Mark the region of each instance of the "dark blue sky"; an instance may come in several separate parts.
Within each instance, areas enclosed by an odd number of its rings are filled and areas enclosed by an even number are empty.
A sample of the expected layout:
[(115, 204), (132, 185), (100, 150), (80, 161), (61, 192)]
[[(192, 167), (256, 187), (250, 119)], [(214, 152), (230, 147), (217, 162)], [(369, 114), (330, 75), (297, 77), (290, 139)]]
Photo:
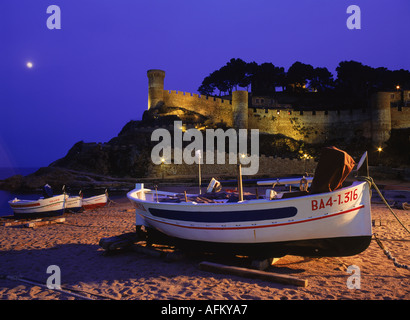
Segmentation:
[[(355, 60), (371, 66), (410, 70), (410, 0), (319, 0), (311, 1), (293, 0), (285, 1), (263, 0), (145, 0), (0, 0), (0, 166), (47, 166), (53, 161), (64, 156), (74, 143), (81, 140), (88, 142), (105, 142), (114, 137), (129, 120), (140, 119), (147, 106), (147, 69), (158, 68), (166, 71), (165, 89), (196, 92), (204, 77), (233, 58), (240, 58), (248, 62), (270, 62), (287, 70), (296, 60), (317, 67), (327, 67), (333, 74), (339, 62), (345, 60)], [(361, 12), (361, 30), (350, 30), (346, 27), (347, 7), (352, 4), (359, 5)], [(46, 12), (48, 5), (58, 5), (61, 10), (61, 30), (49, 30), (45, 24), (49, 16)], [(26, 68), (27, 61), (33, 62), (33, 69)]]

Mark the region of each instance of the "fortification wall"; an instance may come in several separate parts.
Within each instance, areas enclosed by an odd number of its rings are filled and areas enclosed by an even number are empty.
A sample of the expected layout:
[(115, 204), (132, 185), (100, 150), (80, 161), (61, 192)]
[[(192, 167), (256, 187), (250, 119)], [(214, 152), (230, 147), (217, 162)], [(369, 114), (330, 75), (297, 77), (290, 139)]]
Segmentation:
[[(318, 163), (312, 159), (304, 160), (284, 158), (274, 157), (261, 155), (259, 158), (259, 170), (256, 176), (279, 177), (294, 175), (302, 175), (306, 172), (313, 173)], [(196, 164), (189, 165), (185, 164), (175, 164), (171, 163), (158, 165), (151, 164), (149, 171), (150, 171), (150, 176), (162, 177), (173, 176), (198, 177), (198, 165)], [(229, 176), (231, 177), (237, 175), (237, 164), (228, 164), (229, 156), (226, 154), (225, 164), (216, 164), (216, 159), (214, 164), (201, 164), (201, 175), (204, 181), (213, 177), (217, 179)], [(206, 158), (205, 153), (203, 158)]]
[(255, 108), (249, 108), (249, 118), (248, 125), (249, 129), (258, 129), (263, 132), (274, 134), (283, 134), (297, 140), (303, 140), (309, 143), (319, 143), (337, 137), (345, 137), (350, 138), (363, 136), (367, 138), (371, 138), (371, 115), (365, 110), (316, 111), (305, 111), (303, 112), (291, 110), (282, 110)]
[[(410, 128), (410, 91), (380, 92), (373, 94), (370, 100), (371, 108), (360, 110), (321, 111), (311, 111), (299, 112), (292, 109), (273, 109), (274, 102), (271, 98), (271, 108), (265, 108), (261, 105), (248, 108), (248, 93), (245, 91), (233, 92), (233, 101), (190, 93), (164, 90), (164, 83), (165, 71), (153, 69), (147, 72), (149, 83), (149, 97), (148, 108), (155, 107), (161, 102), (170, 107), (178, 107), (199, 113), (209, 118), (215, 123), (223, 123), (227, 126), (237, 128), (258, 129), (262, 132), (274, 134), (282, 134), (292, 138), (310, 143), (320, 143), (337, 138), (349, 139), (362, 137), (372, 139), (374, 145), (382, 145), (389, 139), (391, 129)], [(260, 99), (255, 97), (255, 103)], [(263, 97), (263, 103), (267, 102)], [(173, 111), (175, 115), (179, 111)]]
[(394, 129), (401, 129), (408, 128), (410, 125), (410, 104), (408, 107), (396, 108), (398, 107), (392, 108), (391, 109), (391, 128)]
[(228, 100), (195, 94), (186, 92), (170, 90), (164, 90), (163, 95), (163, 100), (166, 106), (175, 107), (180, 107), (188, 110), (197, 112), (213, 119), (216, 123), (224, 122), (228, 126), (233, 126), (232, 107), (232, 102)]

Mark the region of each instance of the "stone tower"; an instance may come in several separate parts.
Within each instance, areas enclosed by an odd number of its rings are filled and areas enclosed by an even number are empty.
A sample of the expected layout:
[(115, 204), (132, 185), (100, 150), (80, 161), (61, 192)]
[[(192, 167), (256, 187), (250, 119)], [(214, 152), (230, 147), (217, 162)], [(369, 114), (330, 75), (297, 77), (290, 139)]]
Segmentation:
[(243, 90), (232, 91), (232, 99), (233, 121), (233, 127), (236, 129), (247, 129), (248, 127), (248, 92)]
[(371, 98), (371, 114), (372, 120), (371, 118), (372, 141), (374, 146), (377, 147), (383, 146), (390, 137), (391, 131), (391, 121), (390, 92), (376, 92)]
[(148, 96), (148, 109), (157, 106), (158, 103), (163, 101), (164, 81), (165, 75), (165, 71), (156, 69), (152, 69), (147, 71), (148, 81), (148, 89), (149, 87)]

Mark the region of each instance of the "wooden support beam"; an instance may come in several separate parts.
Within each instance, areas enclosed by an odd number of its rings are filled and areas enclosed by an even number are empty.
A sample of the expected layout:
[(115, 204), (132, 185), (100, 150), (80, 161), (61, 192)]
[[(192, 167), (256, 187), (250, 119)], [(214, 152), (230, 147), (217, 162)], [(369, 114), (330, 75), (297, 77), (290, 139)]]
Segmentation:
[(257, 270), (225, 265), (204, 261), (199, 264), (199, 269), (206, 271), (217, 273), (226, 274), (230, 274), (250, 278), (255, 278), (277, 283), (294, 285), (296, 286), (307, 287), (309, 281), (291, 276)]
[(36, 219), (34, 220), (16, 220), (5, 222), (4, 221), (3, 226), (7, 227), (14, 226), (24, 225), (28, 223), (29, 222), (33, 222), (42, 221), (42, 219)]
[(65, 222), (65, 218), (56, 218), (58, 219), (49, 220), (45, 220), (29, 222), (24, 225), (24, 226), (29, 228), (33, 228), (41, 226), (53, 224), (63, 223)]

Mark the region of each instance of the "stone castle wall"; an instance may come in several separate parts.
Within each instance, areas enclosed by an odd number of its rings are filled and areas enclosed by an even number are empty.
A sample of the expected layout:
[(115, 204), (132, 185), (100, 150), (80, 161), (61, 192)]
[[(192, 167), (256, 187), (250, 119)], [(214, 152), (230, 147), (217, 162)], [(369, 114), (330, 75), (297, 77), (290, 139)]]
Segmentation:
[[(281, 177), (293, 175), (304, 175), (306, 172), (313, 173), (316, 167), (317, 163), (314, 159), (309, 159), (305, 160), (284, 158), (260, 155), (259, 160), (259, 169), (256, 177)], [(182, 177), (193, 177), (198, 176), (198, 164), (194, 164), (190, 165), (186, 164), (174, 164), (173, 162), (159, 165), (151, 164), (150, 169), (149, 167), (150, 176), (155, 177), (179, 176)], [(201, 176), (204, 182), (208, 182), (212, 177), (221, 179), (225, 177), (235, 177), (237, 174), (237, 164), (228, 164), (229, 156), (226, 155), (225, 160), (225, 164), (216, 164), (216, 159), (214, 164), (201, 164)], [(204, 160), (206, 157), (206, 152), (204, 155)]]
[(224, 122), (228, 126), (233, 126), (233, 121), (232, 114), (233, 110), (232, 105), (232, 101), (228, 100), (195, 94), (179, 91), (169, 90), (163, 90), (163, 101), (166, 106), (175, 107), (179, 107), (202, 114), (213, 119), (218, 123)]
[[(352, 139), (368, 138), (372, 140), (373, 144), (379, 146), (384, 144), (389, 138), (391, 129), (410, 128), (410, 91), (400, 90), (393, 92), (379, 92), (373, 95), (370, 101), (371, 107), (360, 110), (318, 111), (295, 111), (289, 105), (285, 106), (279, 105), (271, 99), (260, 99), (253, 97), (254, 105), (248, 106), (248, 93), (244, 91), (233, 91), (232, 100), (227, 100), (184, 92), (163, 90), (165, 72), (160, 70), (148, 70), (149, 84), (149, 97), (148, 108), (154, 107), (159, 102), (163, 102), (166, 106), (182, 108), (199, 113), (210, 118), (215, 123), (223, 123), (230, 127), (238, 128), (258, 129), (262, 132), (273, 134), (282, 134), (297, 140), (302, 140), (309, 143), (320, 143), (337, 138)], [(257, 100), (266, 101), (269, 105), (257, 105)]]
[(317, 111), (296, 111), (289, 109), (285, 110), (257, 108), (249, 108), (248, 114), (249, 116), (249, 129), (255, 129), (257, 128), (263, 132), (274, 134), (283, 134), (297, 140), (302, 140), (311, 143), (319, 143), (337, 137), (341, 137), (352, 138), (356, 136), (363, 136), (367, 138), (371, 138), (371, 117), (368, 111), (364, 110)]
[(399, 107), (391, 108), (391, 125), (392, 129), (404, 129), (409, 127), (410, 125), (410, 103), (408, 107), (400, 108)]

